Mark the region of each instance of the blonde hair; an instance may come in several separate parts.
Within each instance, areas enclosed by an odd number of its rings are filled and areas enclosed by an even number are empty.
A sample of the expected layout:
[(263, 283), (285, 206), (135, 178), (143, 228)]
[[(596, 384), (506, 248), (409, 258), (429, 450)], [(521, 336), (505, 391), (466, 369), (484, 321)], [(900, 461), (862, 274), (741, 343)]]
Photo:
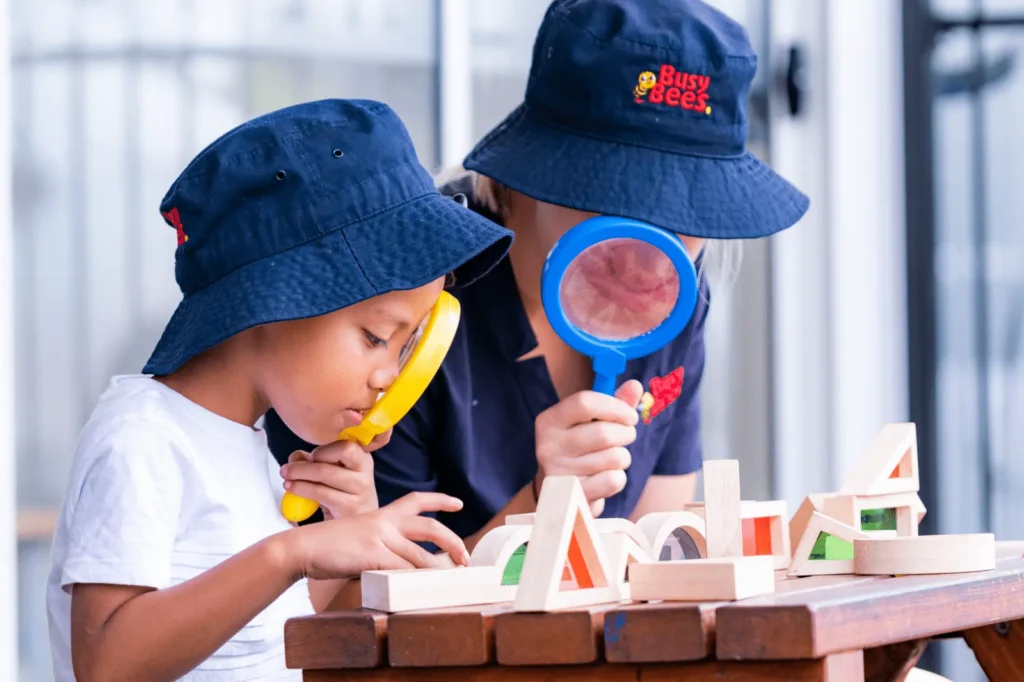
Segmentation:
[[(697, 276), (699, 281), (709, 275), (720, 285), (730, 289), (737, 281), (742, 262), (742, 242), (737, 240), (719, 240), (707, 239), (703, 249), (703, 256)], [(475, 200), (497, 216), (506, 217), (510, 188), (494, 179), (476, 172), (470, 171), (473, 177), (473, 190)], [(444, 171), (438, 176), (446, 178), (439, 185), (467, 172), (459, 168)]]

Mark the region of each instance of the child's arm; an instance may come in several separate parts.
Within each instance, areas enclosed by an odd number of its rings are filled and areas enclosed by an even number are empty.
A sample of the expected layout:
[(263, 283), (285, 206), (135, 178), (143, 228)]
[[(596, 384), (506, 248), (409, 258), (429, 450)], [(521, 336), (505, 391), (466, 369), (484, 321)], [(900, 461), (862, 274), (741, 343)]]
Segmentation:
[(302, 576), (321, 579), (359, 575), (363, 570), (436, 566), (438, 560), (415, 543), (424, 541), (438, 544), (464, 565), (469, 557), (457, 536), (435, 520), (418, 515), (423, 512), (457, 511), (461, 502), (440, 494), (413, 494), (375, 512), (355, 518), (328, 521), (274, 535), (184, 583), (161, 590), (123, 585), (75, 584), (72, 593), (72, 656), (76, 678), (81, 682), (145, 679), (150, 680), (176, 680), (207, 658)]

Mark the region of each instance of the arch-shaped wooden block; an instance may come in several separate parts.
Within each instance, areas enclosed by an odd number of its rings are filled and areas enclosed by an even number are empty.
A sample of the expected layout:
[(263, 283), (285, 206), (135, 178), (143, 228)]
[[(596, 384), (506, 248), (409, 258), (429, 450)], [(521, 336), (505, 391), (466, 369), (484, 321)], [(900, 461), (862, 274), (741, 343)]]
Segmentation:
[(625, 535), (632, 539), (641, 550), (649, 556), (656, 558), (652, 551), (649, 539), (638, 527), (635, 523), (627, 519), (621, 518), (600, 518), (594, 520), (595, 529), (603, 536), (608, 536), (618, 534)]
[(691, 538), (701, 558), (707, 558), (707, 546), (704, 519), (698, 514), (688, 511), (678, 511), (676, 512), (657, 512), (648, 514), (641, 518), (636, 524), (640, 531), (646, 536), (651, 549), (650, 556), (656, 561), (660, 560), (662, 550), (674, 531), (681, 529)]
[(477, 544), (471, 553), (469, 566), (495, 566), (500, 570), (503, 584), (517, 584), (522, 561), (511, 578), (508, 574), (509, 563), (520, 548), (528, 542), (533, 532), (533, 525), (508, 525), (497, 527), (488, 532)]

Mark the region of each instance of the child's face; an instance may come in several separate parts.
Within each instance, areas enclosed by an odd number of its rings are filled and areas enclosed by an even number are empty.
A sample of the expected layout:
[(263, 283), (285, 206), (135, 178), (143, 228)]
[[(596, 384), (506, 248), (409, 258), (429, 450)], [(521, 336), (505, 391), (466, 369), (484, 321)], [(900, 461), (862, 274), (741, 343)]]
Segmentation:
[(259, 389), (263, 397), (295, 434), (306, 441), (318, 445), (335, 441), (341, 431), (360, 422), (364, 414), (375, 402), (379, 392), (387, 389), (399, 373), (403, 350), (440, 295), (445, 281), (441, 278), (418, 289), (390, 292), (323, 316), (270, 324), (259, 329), (256, 357), (261, 366), (256, 369)]

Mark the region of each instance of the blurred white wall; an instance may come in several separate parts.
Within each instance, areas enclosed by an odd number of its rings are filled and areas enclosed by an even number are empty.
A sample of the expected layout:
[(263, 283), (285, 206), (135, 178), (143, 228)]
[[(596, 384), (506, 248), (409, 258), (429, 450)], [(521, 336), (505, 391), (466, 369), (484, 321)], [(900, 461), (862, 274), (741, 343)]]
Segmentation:
[(0, 0), (0, 679), (16, 680), (18, 673), (17, 630), (17, 588), (15, 486), (16, 482), (15, 468), (14, 367), (14, 303), (12, 201), (12, 164), (10, 107), (4, 104), (10, 102), (10, 26), (7, 0)]

